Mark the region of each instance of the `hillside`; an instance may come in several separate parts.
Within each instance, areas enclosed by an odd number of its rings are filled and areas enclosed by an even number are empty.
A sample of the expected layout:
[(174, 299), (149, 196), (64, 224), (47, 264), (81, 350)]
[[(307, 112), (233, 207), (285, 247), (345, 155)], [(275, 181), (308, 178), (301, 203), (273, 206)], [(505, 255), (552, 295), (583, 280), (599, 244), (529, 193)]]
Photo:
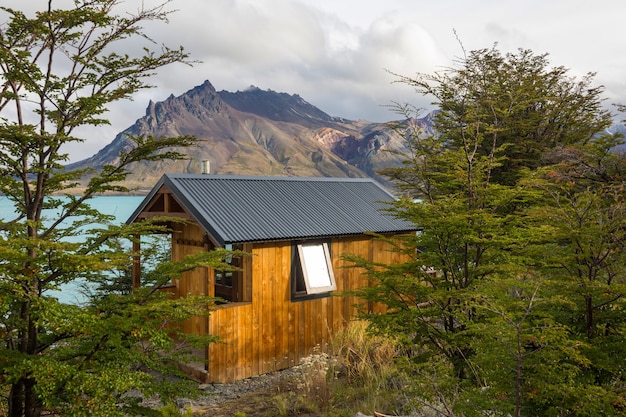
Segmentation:
[[(203, 160), (210, 160), (211, 172), (220, 174), (349, 177), (372, 177), (386, 183), (377, 173), (382, 168), (399, 165), (402, 158), (398, 154), (386, 151), (405, 151), (405, 145), (401, 137), (386, 124), (378, 124), (361, 120), (353, 121), (330, 116), (298, 96), (253, 87), (239, 92), (216, 91), (209, 80), (177, 97), (172, 95), (162, 102), (148, 104), (145, 114), (92, 157), (67, 166), (72, 169), (90, 166), (96, 168), (115, 163), (120, 152), (132, 149), (133, 144), (125, 134), (160, 137), (184, 135), (193, 135), (200, 140), (196, 147), (178, 150), (188, 155), (188, 161), (156, 162), (135, 164), (128, 179), (128, 186), (148, 189), (165, 173), (201, 173)], [(426, 132), (430, 131), (430, 120), (426, 118), (419, 121)]]

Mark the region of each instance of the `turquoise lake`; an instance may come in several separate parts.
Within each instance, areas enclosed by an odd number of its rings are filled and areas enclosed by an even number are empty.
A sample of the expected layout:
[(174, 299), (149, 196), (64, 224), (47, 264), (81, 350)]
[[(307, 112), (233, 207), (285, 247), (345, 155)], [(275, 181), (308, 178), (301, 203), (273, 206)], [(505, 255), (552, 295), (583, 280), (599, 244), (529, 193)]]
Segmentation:
[[(143, 200), (145, 196), (98, 196), (90, 200), (90, 204), (104, 214), (114, 215), (116, 223), (122, 223), (126, 221)], [(59, 291), (50, 292), (50, 295), (57, 297), (60, 301), (68, 303), (79, 303), (85, 299), (80, 292), (77, 285), (66, 285)], [(6, 197), (0, 195), (0, 222), (11, 220), (14, 213), (14, 207), (10, 200)], [(47, 217), (53, 217), (54, 213), (50, 212)]]

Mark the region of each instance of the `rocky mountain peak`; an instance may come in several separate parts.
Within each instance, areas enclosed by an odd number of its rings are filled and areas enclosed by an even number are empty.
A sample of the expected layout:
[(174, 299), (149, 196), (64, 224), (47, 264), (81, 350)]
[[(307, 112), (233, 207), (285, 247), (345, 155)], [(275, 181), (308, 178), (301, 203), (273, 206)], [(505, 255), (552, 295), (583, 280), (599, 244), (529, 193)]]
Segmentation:
[[(144, 115), (91, 158), (72, 164), (68, 168), (97, 167), (115, 163), (121, 151), (129, 151), (134, 145), (127, 134), (158, 137), (192, 135), (199, 139), (195, 147), (177, 150), (189, 155), (186, 161), (165, 161), (137, 164), (132, 167), (127, 186), (149, 188), (165, 173), (201, 173), (201, 160), (210, 160), (213, 173), (251, 175), (282, 175), (305, 176), (360, 177), (370, 176), (384, 183), (385, 179), (376, 174), (379, 169), (402, 164), (400, 153), (406, 151), (404, 141), (388, 124), (377, 124), (361, 120), (353, 121), (333, 117), (309, 103), (297, 94), (281, 93), (252, 86), (240, 92), (218, 91), (208, 80), (178, 96), (171, 95), (161, 102), (149, 102)], [(429, 121), (419, 119), (426, 129)]]
[(302, 99), (299, 95), (295, 94), (280, 93), (272, 90), (263, 90), (255, 86), (251, 86), (243, 91), (238, 91), (234, 93), (226, 91), (219, 91), (220, 97), (230, 106), (242, 112), (257, 114), (262, 117), (275, 121), (297, 123), (309, 127), (320, 127), (325, 124), (334, 122), (334, 118)]

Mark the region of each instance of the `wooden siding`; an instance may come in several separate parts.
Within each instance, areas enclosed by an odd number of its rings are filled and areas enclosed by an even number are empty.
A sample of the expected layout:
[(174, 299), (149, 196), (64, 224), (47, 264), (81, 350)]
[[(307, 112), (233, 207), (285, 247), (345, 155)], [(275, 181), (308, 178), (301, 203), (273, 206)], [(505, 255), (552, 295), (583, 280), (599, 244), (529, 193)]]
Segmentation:
[[(291, 271), (291, 242), (254, 244), (252, 251), (252, 301), (248, 303), (236, 303), (221, 306), (209, 316), (208, 329), (210, 334), (219, 335), (222, 342), (208, 346), (208, 374), (205, 382), (229, 382), (297, 365), (302, 359), (318, 350), (326, 350), (333, 333), (343, 328), (356, 314), (355, 304), (364, 302), (353, 297), (332, 296), (323, 298), (298, 301), (291, 301), (290, 277)], [(369, 284), (361, 270), (344, 267), (346, 263), (340, 258), (343, 253), (358, 254), (377, 261), (396, 262), (400, 260), (400, 254), (389, 251), (387, 243), (373, 240), (365, 236), (332, 240), (331, 248), (338, 293)]]
[[(172, 260), (178, 261), (182, 260), (186, 256), (202, 251), (207, 251), (209, 246), (202, 244), (205, 236), (204, 232), (196, 223), (174, 223), (172, 226), (173, 231), (172, 236)], [(205, 268), (197, 268), (194, 270), (182, 273), (180, 278), (173, 283), (176, 287), (175, 295), (179, 297), (189, 295), (201, 295), (212, 296), (212, 288), (209, 284), (208, 270)], [(207, 330), (207, 317), (194, 317), (183, 322), (183, 332), (191, 334), (205, 335)]]
[[(242, 250), (252, 254), (244, 259), (244, 283), (251, 294), (251, 302), (229, 303), (216, 307), (209, 317), (194, 317), (184, 322), (182, 331), (190, 333), (218, 335), (221, 341), (207, 347), (203, 360), (208, 360), (205, 374), (193, 376), (204, 382), (230, 382), (298, 365), (302, 359), (317, 351), (324, 351), (330, 342), (333, 333), (344, 328), (346, 324), (356, 316), (356, 305), (365, 303), (353, 296), (338, 296), (343, 292), (368, 285), (367, 277), (360, 269), (349, 267), (341, 256), (345, 254), (355, 254), (380, 263), (398, 263), (404, 255), (391, 251), (388, 243), (364, 235), (355, 237), (333, 239), (330, 244), (337, 291), (330, 297), (291, 301), (291, 279), (292, 241), (281, 242), (246, 244)], [(172, 237), (172, 258), (179, 261), (187, 255), (213, 248), (206, 240), (204, 233), (195, 223), (174, 225)], [(175, 296), (198, 295), (214, 296), (214, 271), (205, 267), (184, 273), (175, 283)]]

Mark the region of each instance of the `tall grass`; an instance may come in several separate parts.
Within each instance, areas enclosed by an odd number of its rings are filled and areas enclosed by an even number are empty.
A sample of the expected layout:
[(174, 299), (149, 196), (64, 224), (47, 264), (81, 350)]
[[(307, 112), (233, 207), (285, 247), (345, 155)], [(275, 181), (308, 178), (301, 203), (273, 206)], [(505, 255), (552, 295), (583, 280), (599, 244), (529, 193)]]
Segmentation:
[(388, 388), (389, 377), (397, 375), (394, 359), (398, 357), (401, 352), (399, 346), (394, 340), (380, 336), (370, 334), (367, 330), (367, 323), (363, 321), (354, 321), (348, 327), (334, 337), (331, 344), (331, 353), (344, 368), (349, 383), (366, 383), (375, 385), (379, 388)]
[(402, 350), (396, 341), (379, 335), (374, 335), (367, 331), (367, 322), (361, 321), (354, 321), (345, 330), (335, 335), (331, 344), (331, 354), (335, 361), (333, 378), (331, 380), (332, 403), (328, 411), (328, 416), (354, 416), (357, 411), (371, 415), (376, 411), (388, 414), (401, 414), (405, 407), (402, 392), (406, 379), (396, 365), (396, 359), (402, 355)]

